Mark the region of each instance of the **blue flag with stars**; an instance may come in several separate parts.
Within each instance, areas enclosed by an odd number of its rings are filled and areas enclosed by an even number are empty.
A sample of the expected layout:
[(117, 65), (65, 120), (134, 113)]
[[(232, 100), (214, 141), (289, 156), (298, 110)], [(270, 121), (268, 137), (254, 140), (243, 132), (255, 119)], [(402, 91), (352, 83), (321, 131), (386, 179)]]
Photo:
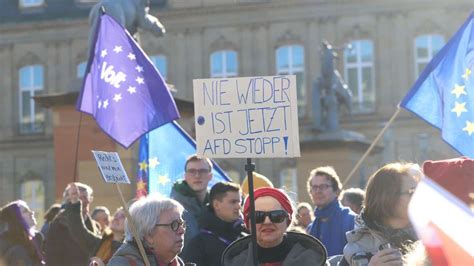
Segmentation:
[(148, 178), (149, 171), (148, 167), (149, 163), (148, 146), (148, 140), (146, 133), (141, 139), (139, 149), (138, 166), (138, 170), (136, 180), (136, 199), (148, 195), (148, 190), (149, 176)]
[(468, 19), (449, 41), (431, 61), (426, 67), (414, 85), (405, 97), (401, 103), (402, 107), (412, 112), (433, 126), (441, 130), (442, 138), (455, 149), (463, 155), (474, 158), (474, 76), (471, 74), (474, 69), (474, 13), (472, 13)]
[(180, 117), (179, 112), (163, 78), (147, 56), (126, 30), (112, 18), (106, 14), (101, 16), (94, 44), (91, 51), (81, 93), (77, 103), (77, 109), (93, 116), (102, 130), (117, 142), (127, 149), (141, 136), (149, 131)]
[[(194, 140), (174, 121), (162, 126), (150, 132), (141, 138), (138, 167), (137, 182), (137, 196), (143, 195), (144, 189), (148, 189), (148, 193), (158, 193), (164, 196), (169, 197), (173, 184), (180, 179), (184, 179), (186, 158), (196, 153), (196, 145)], [(230, 180), (221, 168), (213, 161), (213, 176), (208, 185), (209, 189), (217, 182)]]

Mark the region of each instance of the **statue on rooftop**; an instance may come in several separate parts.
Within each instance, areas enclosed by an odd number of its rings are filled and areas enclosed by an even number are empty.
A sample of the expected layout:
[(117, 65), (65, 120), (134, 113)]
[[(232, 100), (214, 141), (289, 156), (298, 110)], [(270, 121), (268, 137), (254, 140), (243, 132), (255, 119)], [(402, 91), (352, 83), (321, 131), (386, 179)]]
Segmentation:
[(98, 19), (101, 14), (101, 9), (104, 9), (105, 13), (113, 17), (116, 21), (127, 29), (129, 33), (137, 39), (136, 33), (139, 28), (151, 33), (157, 37), (163, 36), (165, 32), (165, 28), (156, 17), (149, 14), (150, 0), (102, 0), (92, 7), (89, 16), (89, 20), (91, 26), (89, 36), (89, 44), (91, 44), (98, 23)]
[(335, 48), (326, 41), (323, 41), (321, 49), (321, 76), (317, 78), (313, 84), (313, 124), (315, 129), (322, 131), (334, 131), (339, 129), (339, 111), (340, 107), (345, 107), (349, 114), (351, 112), (352, 94), (350, 90), (335, 67), (334, 60), (338, 56)]

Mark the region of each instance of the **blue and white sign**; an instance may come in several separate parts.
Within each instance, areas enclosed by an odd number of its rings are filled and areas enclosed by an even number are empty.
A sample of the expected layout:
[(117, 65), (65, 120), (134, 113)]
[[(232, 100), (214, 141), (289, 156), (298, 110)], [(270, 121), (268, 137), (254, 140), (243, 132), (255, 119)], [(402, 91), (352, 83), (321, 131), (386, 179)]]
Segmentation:
[(193, 79), (197, 155), (210, 158), (257, 158), (300, 157), (296, 88), (296, 76), (290, 76), (269, 76), (209, 79)]

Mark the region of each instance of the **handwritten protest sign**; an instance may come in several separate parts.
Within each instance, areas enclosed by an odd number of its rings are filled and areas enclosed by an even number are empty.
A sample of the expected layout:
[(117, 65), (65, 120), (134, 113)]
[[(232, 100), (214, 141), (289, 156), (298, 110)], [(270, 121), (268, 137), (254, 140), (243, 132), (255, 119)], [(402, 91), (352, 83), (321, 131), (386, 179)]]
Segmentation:
[(92, 151), (100, 171), (106, 183), (123, 183), (130, 184), (129, 179), (124, 169), (119, 157), (118, 153), (114, 152)]
[(296, 92), (296, 76), (265, 76), (260, 77), (223, 78), (217, 79), (197, 79), (193, 80), (197, 150), (199, 156), (211, 158), (242, 158), (271, 157), (300, 157)]

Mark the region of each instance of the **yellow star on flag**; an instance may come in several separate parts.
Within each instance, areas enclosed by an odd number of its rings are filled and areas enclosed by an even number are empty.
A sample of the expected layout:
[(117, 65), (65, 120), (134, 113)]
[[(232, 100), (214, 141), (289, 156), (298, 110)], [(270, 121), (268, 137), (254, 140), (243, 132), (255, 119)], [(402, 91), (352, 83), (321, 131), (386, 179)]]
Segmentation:
[(142, 171), (146, 172), (147, 170), (148, 165), (145, 160), (141, 162), (139, 162), (138, 166), (139, 164), (139, 170)]
[(166, 185), (169, 181), (170, 183), (170, 179), (165, 175), (160, 175), (162, 176), (158, 176), (158, 183), (161, 185)]
[(465, 91), (465, 86), (461, 86), (457, 84), (455, 84), (455, 88), (451, 91), (451, 93), (456, 95), (456, 98), (459, 98), (461, 94), (467, 95)]
[(462, 75), (463, 79), (467, 81), (467, 80), (471, 74), (471, 70), (468, 68), (466, 68), (465, 71), (466, 72)]
[(474, 123), (469, 121), (466, 121), (466, 127), (465, 127), (461, 130), (468, 132), (469, 136), (471, 136), (471, 135), (474, 131)]
[(157, 165), (161, 164), (160, 163), (157, 158), (158, 157), (152, 157), (154, 158), (150, 158), (148, 161), (148, 164), (151, 169), (154, 169)]
[(455, 102), (455, 106), (451, 111), (456, 113), (458, 118), (463, 112), (467, 112), (467, 110), (465, 106), (466, 104), (466, 102), (462, 103)]
[(146, 182), (142, 181), (144, 180), (139, 180), (141, 181), (137, 182), (137, 190), (146, 190)]

